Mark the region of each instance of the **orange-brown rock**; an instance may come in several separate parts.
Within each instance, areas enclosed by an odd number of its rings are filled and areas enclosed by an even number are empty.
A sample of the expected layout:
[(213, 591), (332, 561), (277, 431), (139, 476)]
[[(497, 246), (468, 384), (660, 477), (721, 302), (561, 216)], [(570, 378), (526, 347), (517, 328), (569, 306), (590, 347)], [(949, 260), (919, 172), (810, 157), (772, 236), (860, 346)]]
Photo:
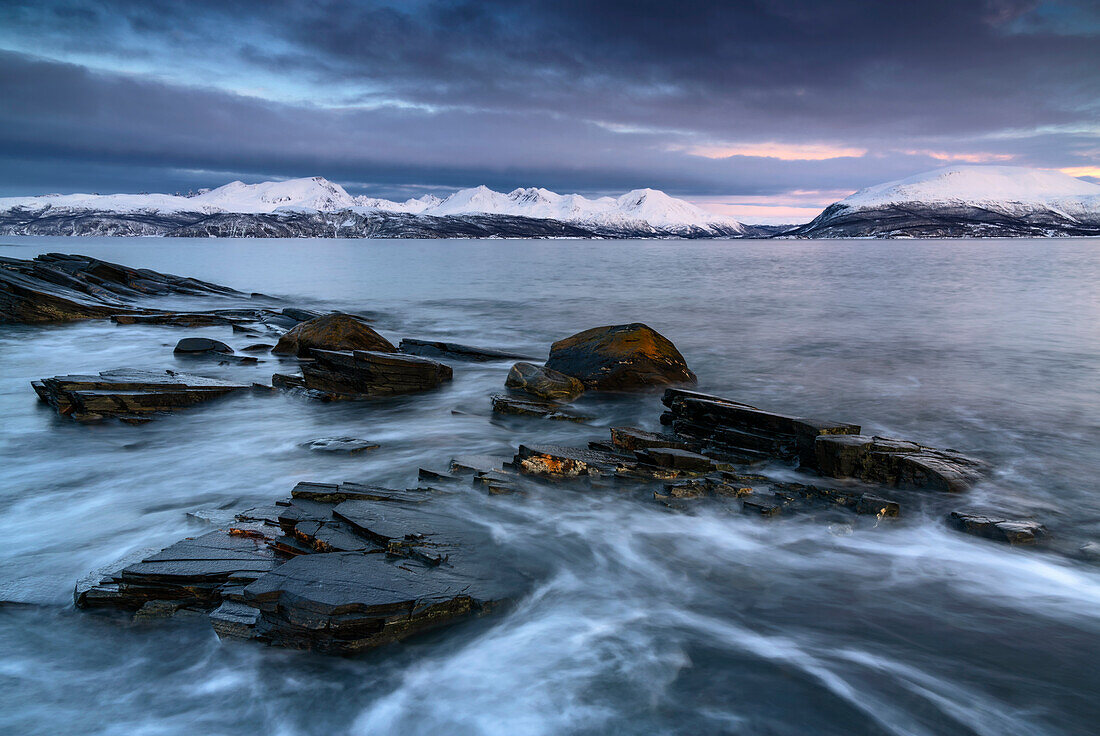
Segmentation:
[(311, 348), (340, 351), (349, 350), (363, 350), (385, 352), (396, 352), (396, 347), (376, 332), (362, 320), (351, 315), (338, 313), (318, 317), (296, 325), (283, 335), (271, 352), (278, 354), (308, 357)]
[(651, 328), (640, 323), (592, 328), (552, 344), (546, 368), (577, 378), (589, 389), (604, 390), (631, 390), (660, 385), (696, 383), (696, 375), (689, 370), (684, 358), (672, 342)]

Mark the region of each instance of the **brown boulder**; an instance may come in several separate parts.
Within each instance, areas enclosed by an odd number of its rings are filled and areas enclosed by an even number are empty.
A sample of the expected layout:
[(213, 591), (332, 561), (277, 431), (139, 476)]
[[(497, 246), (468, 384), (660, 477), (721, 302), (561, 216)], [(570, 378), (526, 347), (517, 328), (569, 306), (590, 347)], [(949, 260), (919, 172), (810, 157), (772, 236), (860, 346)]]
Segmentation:
[(579, 379), (586, 388), (601, 390), (629, 390), (658, 385), (696, 383), (696, 376), (688, 368), (684, 358), (671, 341), (644, 324), (629, 324), (593, 328), (554, 343), (545, 367)]
[(505, 381), (505, 387), (518, 390), (546, 399), (565, 401), (571, 401), (584, 392), (584, 386), (578, 379), (551, 369), (524, 362), (518, 362), (513, 365)]
[(396, 347), (376, 332), (362, 320), (351, 315), (338, 313), (321, 316), (298, 324), (283, 335), (271, 352), (276, 354), (308, 357), (310, 349), (316, 348), (327, 350), (363, 350), (385, 352), (396, 352)]

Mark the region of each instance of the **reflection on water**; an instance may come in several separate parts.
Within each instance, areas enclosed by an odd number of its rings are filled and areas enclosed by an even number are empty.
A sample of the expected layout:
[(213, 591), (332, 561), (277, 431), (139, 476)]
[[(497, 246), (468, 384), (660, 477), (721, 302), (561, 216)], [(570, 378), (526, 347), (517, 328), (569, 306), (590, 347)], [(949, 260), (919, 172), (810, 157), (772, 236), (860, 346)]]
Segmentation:
[[(512, 612), (347, 660), (218, 641), (204, 620), (132, 625), (74, 612), (68, 602), (74, 580), (137, 549), (165, 545), (208, 528), (188, 511), (245, 507), (285, 496), (297, 480), (355, 480), (399, 487), (413, 484), (417, 466), (442, 468), (451, 454), (510, 454), (521, 441), (583, 443), (624, 422), (653, 428), (660, 409), (656, 396), (582, 399), (584, 413), (602, 417), (593, 427), (490, 418), (487, 396), (501, 388), (508, 364), (457, 364), (453, 385), (431, 394), (367, 404), (315, 404), (286, 394), (235, 396), (142, 426), (74, 424), (38, 405), (27, 382), (46, 375), (132, 366), (262, 381), (281, 366), (270, 356), (257, 366), (224, 366), (176, 358), (170, 349), (182, 334), (210, 336), (240, 347), (254, 341), (223, 328), (188, 329), (91, 323), (0, 329), (0, 539), (0, 698), (0, 721), (13, 733), (406, 733), (1085, 734), (1096, 730), (1100, 627), (1100, 567), (1056, 553), (1009, 549), (952, 533), (923, 513), (879, 526), (667, 514), (628, 499), (562, 492), (518, 500), (465, 497), (459, 510), (488, 524), (504, 544), (549, 572)], [(1100, 540), (1100, 425), (1100, 251), (1089, 241), (782, 242), (252, 241), (83, 238), (10, 240), (2, 253), (20, 258), (47, 251), (79, 252), (291, 298), (296, 304), (374, 313), (386, 337), (430, 337), (543, 354), (551, 341), (596, 324), (643, 320), (674, 340), (706, 389), (770, 408), (862, 423), (866, 430), (958, 449), (991, 461), (998, 471), (968, 499), (1040, 517), (1065, 541)], [(350, 457), (308, 452), (302, 441), (339, 434), (375, 440), (382, 449)]]

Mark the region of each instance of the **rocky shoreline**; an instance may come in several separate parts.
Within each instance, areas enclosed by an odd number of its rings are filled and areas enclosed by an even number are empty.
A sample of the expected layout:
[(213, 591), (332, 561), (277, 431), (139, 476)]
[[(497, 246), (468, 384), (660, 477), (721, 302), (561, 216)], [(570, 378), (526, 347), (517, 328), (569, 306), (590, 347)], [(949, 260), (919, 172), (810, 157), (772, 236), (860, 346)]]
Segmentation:
[[(454, 379), (453, 360), (501, 364), (502, 393), (486, 398), (494, 413), (517, 416), (516, 422), (566, 418), (577, 423), (577, 438), (591, 437), (588, 418), (569, 405), (588, 391), (614, 392), (648, 402), (659, 389), (665, 413), (654, 416), (654, 428), (612, 427), (606, 439), (572, 445), (523, 443), (506, 458), (452, 457), (445, 471), (420, 468), (415, 489), (389, 489), (355, 483), (300, 483), (275, 505), (241, 511), (225, 526), (79, 583), (73, 596), (79, 609), (111, 609), (144, 618), (187, 612), (206, 615), (219, 636), (335, 653), (353, 653), (497, 610), (522, 597), (540, 573), (519, 563), (479, 524), (450, 512), (449, 499), (480, 493), (485, 503), (523, 503), (527, 496), (569, 491), (618, 494), (652, 506), (654, 513), (735, 513), (766, 518), (795, 517), (829, 523), (841, 516), (875, 525), (900, 517), (933, 515), (960, 532), (1012, 545), (1049, 545), (1058, 539), (1036, 520), (1009, 518), (994, 509), (959, 508), (959, 495), (989, 478), (988, 464), (959, 452), (903, 440), (866, 436), (856, 424), (789, 415), (692, 390), (697, 378), (671, 340), (642, 323), (596, 327), (554, 342), (543, 365), (512, 351), (406, 338), (396, 347), (361, 316), (305, 310), (239, 307), (193, 312), (156, 309), (150, 299), (165, 294), (215, 295), (243, 301), (249, 296), (226, 287), (85, 258), (53, 254), (30, 261), (0, 260), (0, 320), (29, 323), (78, 319), (113, 319), (117, 324), (150, 323), (180, 327), (220, 325), (252, 337), (266, 334), (275, 341), (245, 347), (253, 353), (268, 350), (299, 367), (298, 373), (275, 373), (270, 386), (207, 378), (197, 374), (113, 369), (98, 374), (49, 377), (33, 382), (34, 392), (61, 415), (85, 422), (114, 419), (138, 424), (243, 390), (289, 390), (320, 401), (359, 401), (431, 391)], [(219, 341), (182, 335), (176, 352), (220, 361), (246, 358)], [(316, 449), (353, 452), (378, 446), (355, 438), (327, 438)]]

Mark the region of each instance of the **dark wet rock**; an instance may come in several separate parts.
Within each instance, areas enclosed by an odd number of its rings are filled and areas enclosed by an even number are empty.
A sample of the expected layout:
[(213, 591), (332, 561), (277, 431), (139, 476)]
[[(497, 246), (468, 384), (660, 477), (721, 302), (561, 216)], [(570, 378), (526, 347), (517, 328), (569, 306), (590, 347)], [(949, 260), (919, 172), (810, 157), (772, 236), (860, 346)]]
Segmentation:
[(523, 474), (563, 478), (594, 475), (614, 474), (618, 468), (635, 463), (633, 459), (626, 456), (582, 448), (568, 447), (553, 445), (520, 445), (512, 464)]
[(281, 314), (297, 323), (308, 321), (323, 316), (321, 313), (315, 311), (292, 307), (286, 307), (281, 310)]
[(219, 341), (203, 337), (191, 337), (179, 339), (174, 349), (174, 353), (205, 353), (209, 352), (226, 353), (233, 353), (233, 349), (228, 345)]
[(273, 345), (266, 343), (254, 343), (242, 348), (242, 352), (269, 352), (273, 346)]
[(652, 447), (636, 450), (635, 454), (640, 461), (647, 464), (662, 467), (695, 472), (708, 472), (715, 469), (715, 462), (710, 458), (701, 454), (678, 448), (669, 448)]
[(272, 385), (274, 388), (287, 390), (292, 389), (305, 389), (305, 381), (304, 376), (288, 374), (272, 374)]
[(451, 473), (464, 475), (501, 469), (505, 464), (510, 462), (510, 458), (501, 456), (482, 454), (475, 454), (471, 455), (463, 455), (452, 458), (449, 467)]
[(176, 411), (248, 387), (242, 384), (169, 371), (162, 373), (129, 369), (120, 369), (93, 375), (77, 375), (59, 376), (32, 382), (32, 386), (41, 400), (51, 405), (62, 415), (83, 421), (113, 417), (141, 420), (159, 412)]
[(688, 368), (685, 360), (672, 342), (644, 324), (634, 323), (589, 329), (554, 343), (545, 367), (577, 378), (589, 389), (621, 391), (672, 384), (696, 383), (696, 376)]
[(584, 392), (584, 385), (577, 379), (554, 370), (525, 362), (514, 363), (504, 383), (507, 388), (522, 391), (543, 399), (557, 401), (572, 401)]
[(0, 257), (0, 322), (44, 322), (104, 318), (127, 312), (137, 314), (147, 311), (136, 303), (150, 296), (189, 294), (243, 297), (241, 293), (229, 288), (194, 279), (159, 273), (148, 269), (136, 269), (84, 256), (50, 253), (28, 260)]
[(410, 338), (404, 338), (399, 345), (399, 350), (404, 353), (435, 357), (446, 357), (454, 359), (482, 362), (524, 359), (528, 360), (529, 356), (490, 348), (483, 348), (454, 343)]
[(331, 437), (314, 439), (301, 445), (310, 450), (320, 452), (356, 454), (366, 450), (378, 449), (379, 445), (364, 439), (349, 437)]
[(93, 585), (76, 591), (75, 604), (81, 608), (110, 607), (137, 610), (151, 601), (179, 601), (200, 606), (220, 602), (220, 587), (231, 582), (238, 584), (250, 582), (278, 566), (279, 562), (263, 538), (217, 530), (192, 539), (186, 539), (102, 579)]
[(773, 494), (758, 494), (754, 493), (745, 497), (742, 502), (742, 510), (746, 513), (753, 513), (767, 517), (776, 516), (782, 513), (789, 502), (780, 496)]
[(689, 444), (672, 435), (651, 432), (632, 427), (614, 427), (610, 429), (611, 437), (611, 442), (615, 447), (630, 451), (649, 448), (676, 448), (686, 450), (690, 449)]
[(884, 485), (952, 492), (965, 491), (983, 476), (988, 467), (983, 463), (951, 450), (938, 450), (911, 442), (855, 434), (844, 436), (823, 436), (816, 439), (817, 466), (823, 475), (838, 478), (855, 478)]
[(859, 498), (856, 504), (855, 509), (856, 513), (863, 514), (867, 514), (884, 517), (897, 517), (900, 513), (900, 506), (897, 502), (868, 493), (864, 493)]
[(1031, 545), (1043, 540), (1047, 535), (1047, 531), (1042, 524), (1028, 520), (1011, 520), (1003, 518), (955, 511), (950, 513), (947, 519), (949, 525), (960, 531), (985, 538), (1015, 545)]
[(212, 312), (157, 312), (144, 314), (115, 314), (111, 315), (111, 321), (120, 325), (161, 325), (185, 327), (226, 326), (238, 325), (245, 322), (244, 318)]
[(180, 542), (109, 575), (93, 576), (73, 593), (79, 608), (115, 608), (138, 612), (142, 619), (188, 611), (207, 613), (218, 636), (251, 639), (281, 646), (347, 653), (387, 643), (476, 614), (486, 613), (520, 592), (523, 580), (507, 564), (487, 530), (432, 504), (437, 495), (423, 491), (398, 491), (354, 484), (299, 483), (289, 501), (239, 514), (231, 527)]
[(448, 366), (427, 358), (396, 353), (388, 353), (362, 350), (340, 351), (312, 349), (314, 361), (301, 364), (305, 387), (338, 398), (366, 398), (414, 393), (436, 388), (453, 377), (453, 370)]
[(397, 350), (391, 343), (376, 332), (362, 319), (352, 315), (338, 313), (323, 316), (295, 324), (289, 331), (282, 336), (272, 352), (276, 354), (309, 357), (313, 349), (333, 351), (370, 351), (393, 352)]
[(818, 463), (815, 441), (819, 436), (858, 434), (861, 427), (852, 424), (823, 421), (765, 411), (750, 405), (728, 399), (680, 389), (667, 389), (662, 401), (669, 410), (662, 417), (662, 422), (671, 425), (677, 435), (719, 451), (727, 451), (747, 457), (772, 457), (799, 463), (804, 467), (816, 468)]
[(546, 419), (582, 422), (589, 421), (591, 417), (581, 415), (555, 402), (535, 399), (522, 398), (504, 395), (493, 395), (491, 399), (493, 412), (497, 414), (526, 416), (537, 417)]

